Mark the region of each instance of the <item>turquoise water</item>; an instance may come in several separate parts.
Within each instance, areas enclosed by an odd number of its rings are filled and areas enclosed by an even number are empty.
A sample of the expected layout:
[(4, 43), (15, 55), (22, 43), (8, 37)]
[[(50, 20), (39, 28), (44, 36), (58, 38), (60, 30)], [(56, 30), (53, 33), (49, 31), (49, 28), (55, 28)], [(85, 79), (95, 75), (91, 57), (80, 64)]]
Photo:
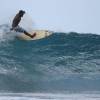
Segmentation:
[(54, 33), (49, 37), (44, 39), (33, 41), (25, 41), (17, 39), (17, 38), (10, 34), (8, 34), (4, 35), (7, 30), (7, 26), (1, 26), (2, 33), (2, 35), (0, 30), (0, 92), (3, 93), (19, 93), (23, 92), (30, 93), (65, 93), (69, 92), (73, 93), (77, 92), (78, 93), (87, 92), (85, 91), (91, 92), (100, 91), (100, 40), (100, 36), (95, 34), (85, 34), (72, 32), (68, 33), (60, 33), (58, 32)]

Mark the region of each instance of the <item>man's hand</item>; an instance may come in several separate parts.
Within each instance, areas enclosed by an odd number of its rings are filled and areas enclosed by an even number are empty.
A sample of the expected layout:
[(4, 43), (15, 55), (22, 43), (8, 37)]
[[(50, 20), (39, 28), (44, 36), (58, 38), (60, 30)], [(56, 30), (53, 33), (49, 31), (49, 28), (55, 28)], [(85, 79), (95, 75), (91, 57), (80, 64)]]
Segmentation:
[(13, 29), (14, 28), (10, 28), (11, 32)]
[(15, 29), (15, 27), (13, 27), (9, 29), (11, 30), (11, 31)]

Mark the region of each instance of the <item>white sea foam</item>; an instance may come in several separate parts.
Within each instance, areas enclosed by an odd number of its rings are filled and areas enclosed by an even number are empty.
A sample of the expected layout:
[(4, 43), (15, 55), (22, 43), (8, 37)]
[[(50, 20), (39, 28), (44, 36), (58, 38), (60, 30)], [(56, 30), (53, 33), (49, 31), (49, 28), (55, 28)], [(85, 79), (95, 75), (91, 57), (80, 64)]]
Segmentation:
[(86, 93), (80, 94), (76, 93), (78, 94), (73, 94), (75, 93), (69, 94), (70, 93), (66, 94), (54, 94), (48, 93), (50, 94), (46, 93), (1, 93), (0, 96), (0, 100), (100, 100), (100, 94), (96, 93), (98, 94), (93, 93), (91, 94), (87, 93), (86, 95)]
[(10, 40), (14, 39), (14, 35), (15, 36), (14, 32), (11, 32), (10, 29), (10, 25), (8, 24), (2, 24), (4, 25), (0, 25), (0, 42), (8, 40)]

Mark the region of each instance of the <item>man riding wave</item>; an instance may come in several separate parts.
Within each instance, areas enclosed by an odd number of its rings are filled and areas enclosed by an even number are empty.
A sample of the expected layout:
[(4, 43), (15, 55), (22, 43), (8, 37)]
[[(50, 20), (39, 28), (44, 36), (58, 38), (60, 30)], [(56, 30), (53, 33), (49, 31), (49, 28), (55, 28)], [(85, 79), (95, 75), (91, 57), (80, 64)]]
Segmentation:
[(32, 38), (36, 36), (36, 33), (32, 34), (30, 34), (18, 25), (20, 23), (21, 19), (25, 13), (25, 11), (21, 10), (19, 10), (19, 11), (14, 18), (12, 24), (12, 28), (9, 30), (13, 30), (17, 32), (22, 32), (26, 35)]

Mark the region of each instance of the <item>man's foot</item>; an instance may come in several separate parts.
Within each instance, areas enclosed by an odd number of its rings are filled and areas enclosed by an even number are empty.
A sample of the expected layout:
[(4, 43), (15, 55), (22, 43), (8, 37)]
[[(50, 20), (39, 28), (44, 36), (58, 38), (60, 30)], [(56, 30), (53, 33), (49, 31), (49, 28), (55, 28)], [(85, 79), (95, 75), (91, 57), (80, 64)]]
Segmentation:
[(36, 34), (35, 32), (32, 36), (31, 34), (31, 38), (33, 38), (37, 35)]

